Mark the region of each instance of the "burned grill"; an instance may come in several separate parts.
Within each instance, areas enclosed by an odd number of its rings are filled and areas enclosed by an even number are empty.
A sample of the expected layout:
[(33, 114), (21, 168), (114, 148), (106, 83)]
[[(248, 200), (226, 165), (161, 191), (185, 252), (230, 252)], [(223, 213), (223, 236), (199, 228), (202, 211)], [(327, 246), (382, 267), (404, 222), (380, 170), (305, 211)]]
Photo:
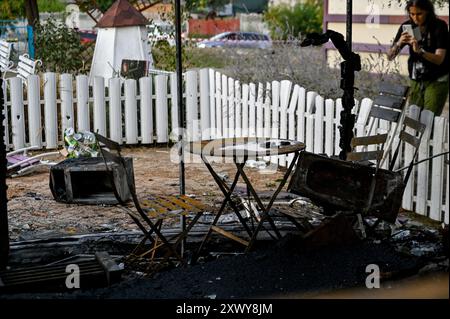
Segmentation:
[(66, 285), (66, 280), (71, 273), (68, 269), (68, 265), (75, 265), (79, 267), (80, 288), (86, 288), (101, 287), (109, 285), (120, 280), (122, 270), (119, 267), (110, 257), (106, 252), (96, 253), (95, 257), (85, 260), (58, 263), (51, 265), (39, 266), (10, 270), (0, 272), (0, 292), (39, 292), (62, 291), (70, 289)]
[[(375, 168), (351, 162), (334, 159), (323, 156), (305, 152), (300, 157), (296, 171), (289, 186), (289, 191), (296, 194), (307, 197), (319, 205), (325, 208), (325, 211), (359, 211), (366, 206), (372, 177), (375, 172)], [(368, 211), (368, 214), (380, 218), (389, 222), (395, 222), (401, 203), (404, 187), (401, 173), (379, 169), (376, 176), (376, 181), (373, 201)]]

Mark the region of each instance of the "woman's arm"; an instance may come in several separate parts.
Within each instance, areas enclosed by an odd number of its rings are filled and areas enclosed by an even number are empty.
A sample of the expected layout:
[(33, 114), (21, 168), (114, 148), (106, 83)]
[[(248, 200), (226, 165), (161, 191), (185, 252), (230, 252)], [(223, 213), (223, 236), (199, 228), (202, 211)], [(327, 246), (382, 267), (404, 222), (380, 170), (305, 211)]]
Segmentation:
[(419, 46), (416, 40), (412, 40), (412, 45), (413, 51), (421, 56), (421, 57), (430, 62), (437, 65), (441, 65), (443, 62), (445, 58), (446, 53), (446, 49), (438, 49), (434, 52), (436, 53), (428, 52), (426, 51), (419, 47)]
[(403, 47), (411, 41), (412, 37), (408, 32), (403, 32), (400, 37), (398, 41), (394, 43), (394, 44), (389, 50), (387, 54), (388, 58), (389, 61), (393, 60), (399, 53)]

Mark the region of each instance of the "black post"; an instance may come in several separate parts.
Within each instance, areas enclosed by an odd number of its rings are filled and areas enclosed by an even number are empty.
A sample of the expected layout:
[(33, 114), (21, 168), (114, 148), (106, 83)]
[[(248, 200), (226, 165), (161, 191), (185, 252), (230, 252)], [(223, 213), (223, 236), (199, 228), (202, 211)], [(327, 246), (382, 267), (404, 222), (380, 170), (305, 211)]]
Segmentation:
[[(175, 0), (175, 17), (176, 39), (176, 62), (177, 84), (177, 92), (178, 114), (178, 122), (180, 127), (178, 129), (178, 142), (180, 163), (179, 168), (180, 195), (185, 195), (185, 175), (183, 138), (184, 130), (184, 123), (183, 90), (183, 77), (182, 60), (181, 17), (181, 5), (180, 0)], [(181, 226), (183, 233), (186, 227), (186, 220), (184, 214), (181, 217)], [(181, 244), (181, 256), (183, 256), (185, 247), (185, 240), (183, 240)]]
[[(355, 65), (350, 61), (345, 61), (341, 63), (341, 87), (344, 91), (342, 99), (343, 109), (341, 113), (341, 117), (339, 130), (341, 136), (339, 145), (341, 149), (339, 156), (341, 160), (346, 160), (347, 153), (351, 151), (351, 141), (353, 137), (353, 130), (355, 122), (355, 115), (351, 113), (352, 109), (354, 106), (354, 93), (355, 71)], [(352, 49), (352, 0), (347, 0), (347, 16), (346, 25), (347, 31), (346, 42), (350, 53)]]
[(3, 112), (4, 108), (3, 81), (2, 74), (0, 71), (0, 141), (0, 269), (5, 269), (8, 261), (9, 251), (9, 239), (8, 226), (7, 203), (7, 196), (6, 173), (6, 146), (4, 142), (4, 138), (5, 130), (3, 123), (5, 116)]

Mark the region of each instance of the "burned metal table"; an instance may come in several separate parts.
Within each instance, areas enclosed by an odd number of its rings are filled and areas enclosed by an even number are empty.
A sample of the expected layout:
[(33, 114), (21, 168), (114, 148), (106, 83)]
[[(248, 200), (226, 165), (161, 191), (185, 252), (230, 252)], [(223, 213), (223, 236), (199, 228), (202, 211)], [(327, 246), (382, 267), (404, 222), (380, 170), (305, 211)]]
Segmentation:
[[(251, 138), (229, 138), (191, 142), (186, 147), (185, 151), (201, 156), (202, 160), (206, 166), (225, 197), (218, 212), (202, 242), (198, 251), (200, 252), (206, 242), (213, 231), (217, 232), (229, 238), (246, 246), (246, 251), (250, 250), (256, 239), (259, 232), (263, 226), (264, 221), (268, 221), (272, 229), (279, 239), (281, 236), (273, 220), (268, 214), (277, 196), (285, 184), (298, 158), (301, 151), (305, 149), (305, 144), (297, 141), (253, 137)], [(293, 158), (286, 171), (278, 187), (272, 195), (267, 205), (264, 205), (244, 170), (244, 166), (248, 160), (269, 156), (287, 155), (288, 154), (294, 154)], [(252, 230), (250, 229), (235, 203), (231, 199), (234, 190), (241, 175), (246, 185), (250, 194), (254, 199), (261, 212), (261, 216), (256, 227)], [(228, 203), (229, 203), (250, 238), (250, 242), (245, 240), (218, 227), (217, 223), (225, 208)], [(228, 158), (232, 159), (237, 169), (231, 186), (227, 185), (214, 170), (207, 157), (215, 157)], [(250, 216), (255, 217), (252, 211)]]

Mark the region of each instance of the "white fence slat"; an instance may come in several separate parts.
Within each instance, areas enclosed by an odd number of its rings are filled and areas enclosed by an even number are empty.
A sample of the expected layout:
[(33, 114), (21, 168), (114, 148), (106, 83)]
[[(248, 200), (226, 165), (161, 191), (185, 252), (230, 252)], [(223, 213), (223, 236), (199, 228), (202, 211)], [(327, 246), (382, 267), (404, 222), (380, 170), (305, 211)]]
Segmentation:
[(263, 126), (264, 116), (263, 112), (264, 112), (263, 106), (264, 100), (264, 85), (261, 83), (258, 84), (258, 89), (256, 105), (256, 136), (261, 137), (263, 136), (264, 129)]
[(209, 69), (209, 92), (208, 92), (210, 100), (210, 138), (212, 139), (216, 138), (216, 115), (215, 94), (215, 72), (213, 69)]
[(221, 99), (222, 95), (221, 74), (218, 72), (216, 72), (215, 77), (215, 86), (216, 108), (216, 138), (220, 138), (224, 136), (223, 134), (222, 125), (223, 127), (222, 118), (222, 103)]
[(89, 88), (88, 77), (85, 75), (78, 75), (76, 78), (77, 102), (77, 131), (90, 131), (90, 126), (89, 105)]
[(4, 116), (3, 124), (4, 130), (4, 137), (3, 135), (4, 142), (6, 146), (6, 150), (9, 150), (9, 115), (7, 103), (8, 103), (7, 85), (7, 81), (3, 81), (1, 89), (4, 97), (4, 105), (0, 106), (1, 108), (0, 112), (3, 112)]
[[(137, 109), (137, 105), (136, 94), (137, 96), (136, 80), (132, 79), (126, 79), (125, 82), (125, 135), (127, 144), (138, 144), (138, 128)], [(165, 123), (167, 127), (167, 120)]]
[(140, 105), (140, 112), (141, 134), (141, 144), (149, 144), (153, 142), (153, 98), (152, 77), (145, 77), (140, 79), (139, 78), (140, 94), (141, 98)]
[(222, 95), (221, 99), (222, 105), (222, 133), (225, 138), (229, 137), (229, 125), (228, 121), (229, 117), (228, 100), (228, 80), (227, 76), (223, 75), (221, 76), (222, 84), (222, 92), (221, 90)]
[(297, 116), (297, 140), (303, 142), (305, 142), (305, 122), (306, 100), (306, 92), (305, 88), (301, 87), (299, 91), (298, 101)]
[(315, 105), (316, 111), (315, 115), (314, 130), (314, 153), (319, 154), (323, 154), (324, 152), (324, 139), (323, 135), (324, 125), (324, 98), (318, 95), (317, 97), (316, 95)]
[(209, 85), (209, 69), (201, 69), (199, 73), (200, 75), (200, 118), (201, 124), (200, 122), (201, 138), (203, 140), (207, 140), (211, 138), (211, 116), (210, 112), (211, 108), (210, 106)]
[(156, 127), (157, 143), (168, 143), (168, 110), (167, 87), (167, 75), (157, 75), (155, 78), (156, 103), (156, 113), (155, 111), (156, 119)]
[(243, 84), (242, 89), (242, 136), (246, 137), (249, 136), (249, 85), (247, 84)]
[(229, 114), (228, 118), (229, 130), (229, 137), (235, 137), (235, 100), (234, 83), (234, 79), (232, 78), (228, 78), (228, 106)]
[(65, 129), (70, 127), (74, 129), (74, 118), (73, 97), (73, 93), (72, 74), (62, 74), (60, 80), (60, 86), (59, 91), (60, 89), (61, 105), (61, 115), (62, 133), (61, 135), (63, 140)]
[[(288, 139), (293, 140), (295, 140), (297, 131), (296, 124), (296, 112), (299, 100), (298, 99), (300, 88), (300, 86), (296, 85), (295, 85), (292, 93), (290, 102), (289, 107), (287, 111), (288, 115)], [(293, 159), (294, 155), (295, 154), (289, 154), (287, 157), (287, 165), (290, 165)]]
[(249, 135), (251, 137), (255, 137), (256, 135), (256, 86), (254, 83), (250, 83), (249, 88), (249, 101), (248, 105), (249, 109), (249, 125), (248, 123)]
[(306, 97), (306, 111), (305, 115), (306, 119), (306, 131), (305, 135), (306, 151), (311, 152), (315, 151), (314, 150), (314, 121), (315, 105), (315, 101), (317, 94), (316, 92), (307, 92)]
[(173, 142), (178, 140), (178, 136), (179, 130), (181, 127), (181, 125), (179, 125), (178, 110), (178, 100), (177, 77), (176, 73), (171, 73), (170, 76), (170, 82), (171, 104), (171, 108), (170, 112), (171, 116), (171, 127), (170, 138)]
[(19, 77), (10, 78), (11, 100), (11, 120), (12, 140), (14, 149), (24, 148), (25, 144), (25, 130), (24, 107), (22, 81)]
[(361, 105), (355, 125), (356, 133), (356, 137), (359, 137), (366, 136), (365, 130), (368, 123), (369, 114), (373, 104), (372, 100), (368, 98), (364, 98), (361, 103)]
[(235, 123), (236, 137), (242, 137), (242, 106), (241, 91), (241, 87), (240, 83), (237, 79), (235, 82), (235, 109), (236, 119)]
[(271, 95), (272, 101), (272, 125), (271, 123), (272, 130), (271, 137), (275, 139), (279, 137), (279, 126), (280, 128), (279, 118), (280, 110), (279, 112), (280, 98), (280, 82), (276, 81), (273, 81), (271, 85), (272, 91), (271, 90), (272, 96)]
[[(288, 129), (288, 114), (287, 110), (288, 110), (292, 87), (292, 82), (287, 80), (281, 81), (280, 98), (280, 139), (287, 139)], [(281, 154), (278, 158), (278, 164), (282, 166), (286, 166), (286, 156)]]
[[(444, 156), (433, 158), (432, 163), (431, 186), (431, 195), (430, 218), (437, 220), (441, 219), (443, 191), (444, 163)], [(445, 128), (446, 124), (446, 119), (442, 117), (435, 117), (434, 122), (433, 145), (433, 155), (439, 154), (444, 151)]]
[(109, 89), (108, 93), (109, 97), (109, 125), (110, 133), (109, 135), (112, 140), (120, 144), (124, 143), (123, 142), (122, 117), (122, 112), (121, 89), (122, 85), (121, 83), (121, 79), (116, 77), (109, 79)]
[(105, 87), (104, 78), (102, 77), (95, 76), (94, 79), (93, 92), (94, 104), (93, 108), (94, 112), (94, 131), (102, 135), (106, 135), (106, 117), (105, 94)]
[(197, 72), (193, 71), (187, 71), (186, 74), (186, 130), (189, 141), (196, 141), (200, 139), (198, 132), (198, 126), (199, 122), (198, 117), (198, 97)]
[(56, 92), (56, 73), (44, 73), (44, 107), (45, 125), (45, 129), (46, 149), (58, 148), (58, 126)]
[[(415, 177), (415, 172), (418, 166), (415, 166), (412, 171), (404, 191), (403, 197), (403, 201), (402, 206), (404, 209), (412, 211), (414, 207), (413, 206), (414, 187)], [(405, 143), (404, 162), (405, 166), (410, 163), (414, 154), (414, 148), (407, 143)], [(420, 112), (420, 108), (414, 105), (409, 107), (409, 112), (408, 116), (414, 119), (418, 119)], [(408, 128), (405, 131), (411, 134), (415, 131)]]
[(341, 116), (342, 109), (343, 111), (342, 100), (337, 98), (336, 103), (335, 123), (335, 142), (334, 155), (339, 155), (341, 149), (339, 145), (340, 139), (340, 133), (339, 129)]
[(36, 146), (40, 148), (42, 147), (42, 129), (41, 114), (40, 91), (40, 77), (37, 75), (30, 75), (28, 78), (28, 87), (27, 85), (28, 93), (28, 124), (29, 140), (30, 146)]
[[(428, 169), (429, 165), (429, 161), (425, 162), (417, 165), (418, 174), (417, 175), (417, 188), (416, 203), (416, 207), (415, 212), (427, 216), (427, 206), (429, 190), (429, 171)], [(425, 159), (429, 157), (429, 149), (431, 133), (434, 115), (430, 110), (424, 110), (421, 112), (420, 121), (427, 126), (426, 127), (420, 146), (417, 160), (419, 161)]]
[(263, 108), (264, 114), (264, 137), (266, 137), (270, 138), (271, 136), (271, 117), (272, 113), (271, 98), (271, 83), (267, 81), (266, 85), (265, 96)]
[(334, 135), (333, 124), (334, 118), (335, 104), (333, 100), (328, 98), (325, 102), (325, 153), (329, 156), (333, 156), (334, 138), (333, 140)]

